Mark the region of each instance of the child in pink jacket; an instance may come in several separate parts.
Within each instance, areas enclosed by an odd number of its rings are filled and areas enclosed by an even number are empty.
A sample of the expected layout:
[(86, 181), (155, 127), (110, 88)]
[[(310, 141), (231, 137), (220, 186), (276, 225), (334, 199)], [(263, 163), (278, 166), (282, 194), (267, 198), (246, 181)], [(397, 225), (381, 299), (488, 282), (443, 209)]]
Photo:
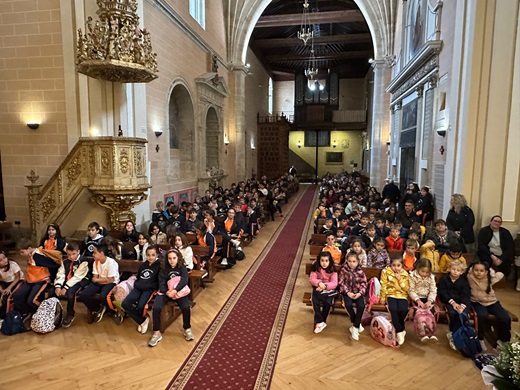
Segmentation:
[(331, 254), (328, 252), (320, 252), (316, 261), (312, 267), (310, 277), (310, 283), (313, 287), (312, 298), (312, 302), (314, 313), (314, 320), (315, 326), (314, 333), (320, 333), (326, 326), (326, 321), (334, 300), (334, 297), (338, 294), (336, 289), (338, 282), (338, 277), (334, 267), (334, 263)]

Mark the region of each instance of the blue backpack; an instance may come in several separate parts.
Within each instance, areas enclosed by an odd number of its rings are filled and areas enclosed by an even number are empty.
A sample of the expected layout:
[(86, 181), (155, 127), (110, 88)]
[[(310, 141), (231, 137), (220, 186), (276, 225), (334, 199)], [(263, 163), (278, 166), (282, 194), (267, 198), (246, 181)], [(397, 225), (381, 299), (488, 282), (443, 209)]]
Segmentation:
[(23, 321), (22, 315), (17, 311), (14, 310), (7, 313), (1, 327), (1, 332), (6, 335), (12, 335), (25, 332), (26, 330)]
[(474, 359), (478, 353), (482, 352), (482, 348), (476, 332), (474, 328), (470, 325), (469, 320), (466, 314), (460, 314), (461, 327), (454, 332), (452, 336), (453, 337), (453, 341), (457, 349), (457, 350), (461, 352), (463, 356), (468, 357)]

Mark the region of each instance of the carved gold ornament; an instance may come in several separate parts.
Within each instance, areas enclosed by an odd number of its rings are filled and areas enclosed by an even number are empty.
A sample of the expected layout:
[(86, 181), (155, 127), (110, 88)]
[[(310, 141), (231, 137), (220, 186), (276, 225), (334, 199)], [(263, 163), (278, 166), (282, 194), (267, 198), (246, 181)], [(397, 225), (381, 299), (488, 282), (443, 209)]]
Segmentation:
[(109, 81), (127, 83), (140, 83), (149, 82), (157, 78), (157, 54), (152, 51), (151, 39), (148, 30), (139, 28), (139, 18), (137, 14), (137, 0), (97, 0), (99, 20), (94, 21), (90, 16), (86, 19), (85, 34), (78, 28), (77, 57), (77, 71), (88, 76)]

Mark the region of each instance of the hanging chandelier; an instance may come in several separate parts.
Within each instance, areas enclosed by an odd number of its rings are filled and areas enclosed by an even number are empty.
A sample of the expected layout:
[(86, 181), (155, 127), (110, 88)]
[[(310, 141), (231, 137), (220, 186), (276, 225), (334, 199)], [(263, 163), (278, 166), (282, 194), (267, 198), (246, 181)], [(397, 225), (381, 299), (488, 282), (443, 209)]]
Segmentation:
[(311, 28), (309, 12), (309, 4), (307, 0), (304, 0), (303, 6), (303, 10), (301, 26), (301, 30), (297, 32), (297, 37), (303, 41), (304, 45), (306, 45), (309, 39), (313, 38), (313, 31), (311, 31)]
[(319, 80), (319, 70), (317, 65), (317, 61), (315, 55), (313, 37), (311, 40), (311, 48), (310, 55), (308, 63), (308, 67), (304, 71), (304, 73), (307, 78), (307, 84), (308, 88), (312, 91), (319, 89), (320, 91), (325, 89), (326, 81), (324, 80)]
[(77, 58), (77, 71), (90, 77), (116, 82), (129, 83), (142, 83), (149, 82), (157, 78), (157, 54), (152, 51), (151, 38), (149, 32), (139, 27), (139, 18), (137, 14), (137, 0), (97, 0), (99, 20), (94, 21), (89, 15), (86, 22), (85, 33), (78, 29)]

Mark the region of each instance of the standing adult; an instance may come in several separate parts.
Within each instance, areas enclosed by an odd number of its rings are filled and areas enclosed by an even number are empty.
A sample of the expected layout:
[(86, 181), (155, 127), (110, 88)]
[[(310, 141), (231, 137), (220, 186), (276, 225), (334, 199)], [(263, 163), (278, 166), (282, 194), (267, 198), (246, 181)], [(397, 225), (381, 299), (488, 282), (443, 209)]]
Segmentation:
[(449, 230), (454, 231), (458, 236), (462, 238), (467, 250), (470, 252), (474, 252), (475, 237), (473, 228), (475, 221), (474, 213), (468, 205), (465, 197), (461, 194), (456, 193), (451, 196), (450, 205), (451, 206), (446, 219), (446, 224)]
[(496, 215), (491, 218), (489, 226), (486, 226), (480, 229), (477, 240), (478, 245), (477, 256), (482, 260), (487, 262), (493, 268), (503, 273), (507, 279), (508, 274), (509, 275), (514, 257), (514, 247), (512, 235), (508, 230), (502, 227), (502, 219), (500, 215)]
[(401, 196), (398, 186), (395, 184), (394, 180), (392, 180), (387, 184), (385, 185), (382, 191), (382, 195), (383, 199), (389, 199), (391, 203), (397, 204)]
[(433, 198), (430, 192), (428, 187), (422, 187), (420, 191), (420, 195), (417, 203), (415, 209), (416, 209), (416, 213), (420, 220), (422, 225), (425, 225), (425, 222), (433, 220)]

